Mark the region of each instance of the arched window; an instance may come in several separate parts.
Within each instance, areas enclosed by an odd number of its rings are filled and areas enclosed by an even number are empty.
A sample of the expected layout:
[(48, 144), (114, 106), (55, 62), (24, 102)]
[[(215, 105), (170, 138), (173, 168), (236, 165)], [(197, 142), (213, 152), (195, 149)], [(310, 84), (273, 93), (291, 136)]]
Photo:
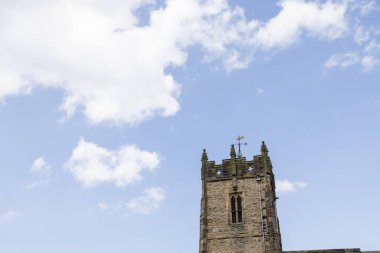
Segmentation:
[(232, 219), (232, 223), (236, 223), (237, 219), (236, 218), (236, 200), (235, 196), (232, 196), (231, 201), (231, 209)]
[(242, 197), (238, 196), (237, 201), (238, 211), (237, 209), (238, 215), (238, 222), (241, 223), (242, 221), (242, 205), (241, 198)]
[(241, 196), (232, 196), (231, 199), (231, 223), (235, 224), (236, 223), (240, 223), (243, 221), (242, 216), (243, 218), (242, 211), (242, 201)]

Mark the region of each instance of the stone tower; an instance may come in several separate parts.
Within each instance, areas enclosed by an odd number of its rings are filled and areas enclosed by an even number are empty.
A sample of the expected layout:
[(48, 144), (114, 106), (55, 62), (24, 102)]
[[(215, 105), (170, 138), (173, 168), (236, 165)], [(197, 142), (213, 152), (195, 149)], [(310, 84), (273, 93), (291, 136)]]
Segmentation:
[(254, 156), (252, 161), (248, 161), (239, 153), (237, 157), (235, 150), (234, 145), (231, 146), (230, 155), (230, 159), (223, 160), (222, 163), (217, 165), (214, 161), (208, 161), (206, 150), (203, 150), (201, 175), (202, 181), (202, 191), (200, 225), (200, 253), (258, 253), (267, 252), (274, 253), (282, 251), (280, 230), (276, 210), (276, 204), (275, 181), (271, 161), (268, 155), (268, 149), (263, 141), (261, 148), (261, 155)]

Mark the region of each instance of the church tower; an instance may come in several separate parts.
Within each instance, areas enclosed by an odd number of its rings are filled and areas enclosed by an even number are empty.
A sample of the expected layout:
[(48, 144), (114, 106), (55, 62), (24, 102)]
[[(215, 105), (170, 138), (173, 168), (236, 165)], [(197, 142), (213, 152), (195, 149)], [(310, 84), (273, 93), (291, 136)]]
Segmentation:
[(239, 143), (239, 151), (237, 156), (234, 145), (231, 146), (230, 155), (230, 159), (223, 160), (221, 164), (217, 164), (213, 161), (208, 161), (206, 150), (203, 149), (201, 174), (202, 182), (202, 191), (200, 225), (200, 253), (262, 253), (266, 252), (275, 253), (282, 251), (280, 229), (276, 209), (276, 204), (275, 181), (271, 162), (266, 145), (262, 141), (261, 150), (261, 155), (257, 155), (253, 156), (253, 160), (248, 160), (241, 155)]

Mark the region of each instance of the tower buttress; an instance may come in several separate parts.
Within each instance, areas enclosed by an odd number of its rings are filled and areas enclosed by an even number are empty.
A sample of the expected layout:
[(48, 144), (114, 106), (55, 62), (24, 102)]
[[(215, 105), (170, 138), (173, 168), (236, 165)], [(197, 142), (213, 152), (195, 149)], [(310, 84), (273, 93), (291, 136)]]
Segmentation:
[(264, 141), (262, 141), (261, 149), (261, 153), (264, 165), (265, 172), (268, 173), (272, 173), (272, 166), (268, 153), (268, 149)]
[(207, 171), (208, 163), (208, 157), (206, 151), (206, 149), (203, 149), (202, 158), (201, 157), (202, 166), (201, 170), (202, 186), (201, 210), (200, 221), (200, 239), (199, 252), (202, 253), (207, 253), (207, 187), (206, 182), (205, 180)]
[(269, 236), (269, 240), (265, 243), (270, 246), (278, 243), (279, 248), (282, 248), (279, 220), (277, 214), (277, 210), (276, 203), (277, 199), (275, 188), (275, 177), (273, 173), (273, 169), (268, 149), (264, 141), (262, 141), (261, 150), (261, 154), (263, 161), (265, 175), (264, 176), (266, 184), (265, 187), (265, 191), (266, 197), (264, 207), (266, 212), (267, 226), (267, 232)]

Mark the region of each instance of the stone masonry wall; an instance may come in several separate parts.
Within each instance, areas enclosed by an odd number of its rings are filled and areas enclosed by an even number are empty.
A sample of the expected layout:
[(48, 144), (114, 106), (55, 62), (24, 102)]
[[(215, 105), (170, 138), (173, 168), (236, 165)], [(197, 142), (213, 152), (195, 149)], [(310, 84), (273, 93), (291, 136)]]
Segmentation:
[[(208, 243), (207, 252), (212, 253), (259, 253), (263, 252), (261, 226), (261, 220), (259, 204), (259, 194), (256, 182), (254, 178), (245, 178), (247, 179), (237, 180), (237, 192), (233, 191), (231, 180), (217, 181), (207, 182), (207, 190), (208, 202), (207, 206), (208, 220)], [(231, 224), (230, 209), (230, 196), (235, 193), (241, 194), (243, 206), (243, 223), (237, 224)]]

